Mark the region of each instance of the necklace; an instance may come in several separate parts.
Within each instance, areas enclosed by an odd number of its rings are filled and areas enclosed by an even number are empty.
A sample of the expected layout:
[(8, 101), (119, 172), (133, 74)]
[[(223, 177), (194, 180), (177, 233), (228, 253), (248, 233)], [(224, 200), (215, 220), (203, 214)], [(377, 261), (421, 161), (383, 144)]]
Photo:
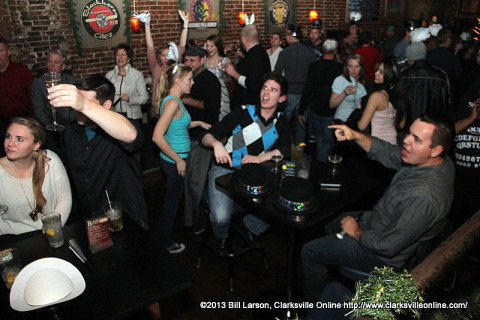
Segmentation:
[[(29, 216), (35, 223), (38, 219), (38, 214), (41, 213), (43, 213), (35, 208), (37, 207), (32, 206), (25, 191), (24, 187), (21, 181), (20, 180), (15, 163), (14, 164), (14, 168), (17, 180), (18, 181), (20, 185), (24, 195), (31, 210), (30, 214), (29, 212)], [(35, 201), (34, 204), (35, 206)]]

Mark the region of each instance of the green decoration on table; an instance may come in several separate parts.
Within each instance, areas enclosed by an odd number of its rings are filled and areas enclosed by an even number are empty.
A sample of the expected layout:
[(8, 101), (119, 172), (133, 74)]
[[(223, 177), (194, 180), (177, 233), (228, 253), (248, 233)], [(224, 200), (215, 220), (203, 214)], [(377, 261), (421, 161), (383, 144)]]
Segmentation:
[[(411, 307), (400, 308), (399, 305), (405, 306), (409, 303), (424, 303), (422, 293), (406, 270), (400, 273), (395, 272), (391, 267), (384, 267), (382, 268), (374, 268), (370, 277), (356, 283), (356, 292), (351, 302), (356, 304), (356, 308), (352, 309), (350, 317), (353, 319), (364, 316), (369, 316), (379, 320), (388, 319), (395, 319), (397, 315), (410, 315), (414, 318), (420, 319), (420, 309)], [(383, 308), (378, 305), (382, 304)], [(394, 308), (386, 308), (390, 306)]]

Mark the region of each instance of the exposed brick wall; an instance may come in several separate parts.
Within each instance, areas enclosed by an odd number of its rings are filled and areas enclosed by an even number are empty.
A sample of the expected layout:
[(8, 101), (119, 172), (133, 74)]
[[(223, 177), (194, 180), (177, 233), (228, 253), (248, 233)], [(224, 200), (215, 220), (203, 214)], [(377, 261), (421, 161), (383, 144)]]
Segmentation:
[[(12, 41), (19, 61), (29, 66), (32, 70), (35, 76), (44, 71), (45, 59), (46, 54), (49, 50), (65, 48), (67, 55), (70, 59), (72, 71), (76, 77), (95, 72), (105, 73), (114, 66), (111, 48), (83, 49), (83, 56), (78, 56), (75, 50), (75, 42), (69, 23), (69, 18), (64, 0), (0, 0), (0, 34)], [(152, 27), (154, 42), (158, 45), (168, 41), (178, 41), (181, 25), (177, 15), (177, 0), (165, 0), (159, 1), (145, 0), (136, 0), (137, 11), (149, 10), (152, 14), (154, 23)], [(346, 17), (346, 0), (316, 0), (316, 8), (324, 24), (324, 29), (336, 29), (345, 27)], [(224, 16), (227, 22), (224, 32), (224, 42), (237, 44), (240, 30), (236, 16), (241, 7), (241, 0), (225, 0)], [(381, 0), (380, 15), (380, 20), (375, 22), (363, 22), (362, 27), (381, 37), (385, 28), (389, 24), (395, 24), (400, 27), (402, 23), (408, 15), (409, 1), (404, 0), (404, 15), (397, 18), (386, 18), (382, 16), (385, 0)], [(146, 61), (144, 33), (143, 29), (139, 34), (133, 34), (131, 44), (136, 53), (135, 67), (143, 71), (145, 76), (149, 75)], [(245, 12), (250, 13), (255, 12), (257, 24), (260, 30), (262, 44), (267, 45), (267, 41), (264, 31), (264, 24), (265, 18), (263, 1), (257, 0), (244, 0)], [(313, 0), (297, 0), (296, 22), (304, 27), (304, 33), (308, 28), (308, 13), (313, 6)]]

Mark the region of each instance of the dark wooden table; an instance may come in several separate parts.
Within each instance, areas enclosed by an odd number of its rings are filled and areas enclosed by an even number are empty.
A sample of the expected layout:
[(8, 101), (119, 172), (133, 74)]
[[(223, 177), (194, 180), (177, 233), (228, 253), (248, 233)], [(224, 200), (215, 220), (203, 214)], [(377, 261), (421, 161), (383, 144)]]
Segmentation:
[[(45, 235), (39, 235), (13, 243), (7, 246), (19, 249), (21, 261), (23, 266), (37, 259), (45, 257), (57, 257), (70, 262), (78, 268), (86, 280), (86, 289), (79, 297), (58, 305), (58, 313), (65, 319), (120, 319), (132, 315), (146, 306), (189, 287), (193, 277), (190, 271), (163, 248), (156, 239), (151, 236), (128, 217), (124, 215), (124, 229), (117, 233), (112, 233), (113, 246), (93, 254), (88, 250), (84, 223), (75, 223), (64, 228), (65, 245), (56, 249), (50, 247)], [(44, 310), (25, 312), (19, 312), (12, 309), (9, 303), (9, 291), (3, 283), (0, 286), (0, 316), (1, 320), (14, 319), (49, 319), (50, 311)], [(72, 238), (77, 239), (91, 266), (87, 267), (69, 250), (67, 241)]]
[[(280, 175), (271, 175), (269, 178), (275, 188), (274, 192), (263, 198), (253, 199), (250, 197), (235, 194), (235, 198), (245, 206), (248, 206), (255, 214), (268, 220), (275, 219), (287, 224), (289, 231), (289, 245), (287, 257), (288, 274), (287, 275), (287, 294), (286, 299), (289, 303), (292, 299), (293, 281), (296, 274), (295, 270), (297, 257), (294, 252), (300, 252), (296, 234), (300, 230), (307, 228), (319, 223), (323, 223), (348, 210), (352, 210), (355, 205), (359, 203), (371, 194), (377, 186), (373, 180), (363, 174), (363, 171), (358, 168), (354, 163), (343, 163), (338, 166), (340, 173), (333, 177), (329, 172), (331, 165), (314, 161), (311, 166), (309, 180), (312, 184), (314, 189), (314, 197), (319, 201), (320, 205), (317, 211), (306, 215), (295, 215), (286, 213), (279, 210), (274, 206), (273, 201), (279, 195), (280, 183)], [(233, 192), (233, 184), (235, 180), (235, 173), (230, 173), (216, 179), (216, 184), (229, 192)], [(341, 183), (341, 188), (325, 188), (321, 187), (320, 182)], [(267, 169), (270, 169), (271, 164), (266, 163)], [(366, 209), (358, 207), (354, 209)]]

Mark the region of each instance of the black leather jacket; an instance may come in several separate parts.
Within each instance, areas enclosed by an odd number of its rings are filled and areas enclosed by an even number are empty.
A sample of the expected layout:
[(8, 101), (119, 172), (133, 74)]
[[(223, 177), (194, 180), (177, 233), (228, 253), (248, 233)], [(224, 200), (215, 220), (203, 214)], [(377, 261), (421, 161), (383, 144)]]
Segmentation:
[(409, 128), (410, 124), (420, 115), (424, 113), (433, 113), (450, 114), (450, 86), (448, 77), (444, 71), (427, 63), (426, 60), (418, 60), (412, 65), (406, 68), (402, 72), (402, 81), (406, 95), (406, 102), (407, 110), (405, 110), (406, 116), (405, 128)]

